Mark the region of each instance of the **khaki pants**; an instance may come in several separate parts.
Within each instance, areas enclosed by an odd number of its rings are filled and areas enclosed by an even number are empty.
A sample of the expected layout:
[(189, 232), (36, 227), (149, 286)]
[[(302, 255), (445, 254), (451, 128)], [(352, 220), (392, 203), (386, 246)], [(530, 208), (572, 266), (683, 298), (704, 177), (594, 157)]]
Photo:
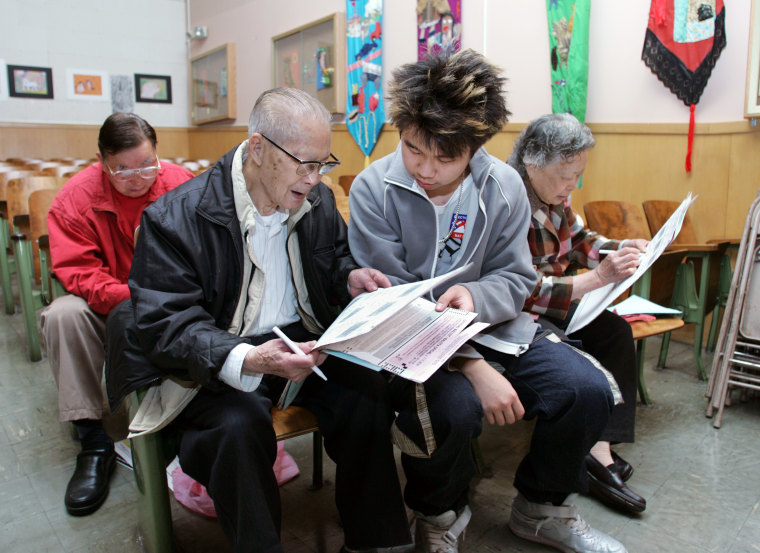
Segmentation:
[(46, 345), (48, 358), (58, 387), (59, 407), (59, 416), (61, 421), (72, 421), (86, 419), (101, 420), (106, 410), (103, 399), (102, 386), (104, 359), (105, 325), (106, 317), (95, 313), (82, 298), (69, 294), (56, 299), (42, 312), (41, 319), (42, 332)]

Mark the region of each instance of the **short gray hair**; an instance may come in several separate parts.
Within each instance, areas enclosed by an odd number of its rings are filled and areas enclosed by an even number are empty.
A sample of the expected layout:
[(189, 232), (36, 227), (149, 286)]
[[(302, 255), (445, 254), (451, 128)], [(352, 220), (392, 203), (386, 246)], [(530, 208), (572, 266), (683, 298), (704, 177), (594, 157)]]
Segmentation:
[(523, 180), (527, 180), (527, 172), (525, 166), (530, 165), (540, 168), (545, 168), (560, 160), (566, 161), (572, 159), (581, 153), (594, 147), (595, 141), (590, 129), (571, 115), (566, 113), (544, 115), (531, 122), (520, 134), (514, 144), (513, 151), (506, 162), (517, 170)]
[(286, 142), (297, 136), (300, 131), (300, 121), (306, 118), (322, 120), (329, 126), (331, 119), (331, 115), (321, 102), (306, 92), (293, 88), (281, 87), (268, 90), (262, 93), (257, 100), (249, 117), (248, 132), (249, 139), (255, 133), (261, 133), (276, 141)]

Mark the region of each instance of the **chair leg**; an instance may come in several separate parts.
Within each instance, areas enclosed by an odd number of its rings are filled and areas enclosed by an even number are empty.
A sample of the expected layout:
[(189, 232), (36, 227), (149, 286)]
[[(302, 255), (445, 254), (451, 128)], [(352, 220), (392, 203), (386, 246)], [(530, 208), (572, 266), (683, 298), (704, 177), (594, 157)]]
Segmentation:
[[(160, 431), (130, 439), (134, 473), (138, 497), (138, 518), (145, 553), (174, 553), (171, 508), (166, 473), (166, 467), (163, 438)], [(138, 394), (134, 392), (130, 396), (130, 419), (134, 416), (139, 405)]]
[(645, 381), (644, 371), (645, 357), (645, 339), (641, 339), (637, 341), (636, 350), (638, 377), (638, 389), (641, 402), (645, 405), (651, 405), (651, 401)]
[(17, 236), (13, 236), (13, 248), (18, 277), (18, 285), (28, 344), (29, 354), (32, 361), (39, 361), (41, 357), (40, 339), (36, 321), (36, 309), (42, 306), (38, 296), (35, 303), (35, 295), (32, 285), (34, 274), (31, 243)]
[(322, 436), (321, 431), (318, 430), (313, 433), (313, 469), (311, 490), (318, 490), (322, 488), (323, 484), (323, 471), (322, 440)]
[(6, 220), (0, 217), (0, 282), (4, 299), (5, 309), (6, 313), (12, 315), (15, 311), (14, 298), (11, 283), (11, 273), (15, 271), (15, 263), (8, 253), (10, 247), (9, 228)]
[(146, 553), (170, 553), (174, 552), (171, 511), (162, 441), (160, 433), (154, 433), (131, 439), (131, 446), (135, 479), (137, 484), (139, 525)]
[(669, 347), (670, 337), (671, 332), (666, 332), (668, 333), (663, 334), (660, 352), (657, 364), (657, 368), (664, 368), (666, 364), (667, 356)]

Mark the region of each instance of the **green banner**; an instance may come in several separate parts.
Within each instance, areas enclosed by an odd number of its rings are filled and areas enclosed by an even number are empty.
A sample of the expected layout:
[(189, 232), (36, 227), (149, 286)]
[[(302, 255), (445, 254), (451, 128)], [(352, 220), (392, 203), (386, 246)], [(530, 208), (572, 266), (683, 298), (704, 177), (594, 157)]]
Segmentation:
[(572, 113), (581, 123), (585, 121), (588, 74), (588, 48), (590, 0), (547, 0), (547, 14), (551, 61), (552, 113)]

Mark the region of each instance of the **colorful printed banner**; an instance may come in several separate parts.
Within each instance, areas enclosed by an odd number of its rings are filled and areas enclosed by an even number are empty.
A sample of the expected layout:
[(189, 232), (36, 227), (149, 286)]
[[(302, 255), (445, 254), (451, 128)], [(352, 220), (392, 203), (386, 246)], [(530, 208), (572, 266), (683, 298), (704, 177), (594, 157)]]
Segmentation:
[(385, 120), (385, 114), (382, 95), (382, 26), (383, 0), (347, 0), (347, 90), (346, 123), (349, 131), (366, 157), (370, 155), (375, 145), (381, 128)]
[(690, 122), (685, 167), (687, 172), (691, 171), (691, 156), (693, 144), (696, 106), (720, 54), (726, 45), (725, 22), (725, 12), (723, 0), (652, 0), (642, 55), (642, 60), (665, 86), (690, 108)]
[(417, 0), (418, 60), (422, 60), (429, 54), (440, 54), (447, 57), (461, 49), (461, 0)]
[(572, 113), (581, 123), (585, 121), (588, 74), (588, 61), (590, 0), (547, 0), (547, 13), (551, 59), (552, 113)]

